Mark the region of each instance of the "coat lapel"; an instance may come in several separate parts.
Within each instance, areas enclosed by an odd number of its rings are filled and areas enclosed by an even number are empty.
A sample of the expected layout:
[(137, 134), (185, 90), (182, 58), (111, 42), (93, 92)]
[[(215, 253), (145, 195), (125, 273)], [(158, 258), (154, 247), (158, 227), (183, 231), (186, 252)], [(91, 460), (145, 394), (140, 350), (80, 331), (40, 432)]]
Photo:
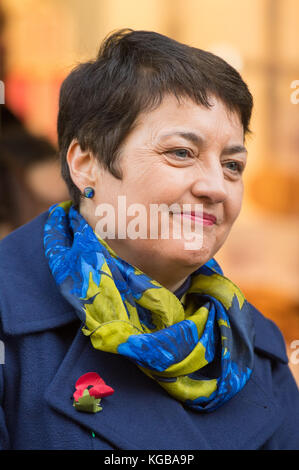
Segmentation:
[[(131, 362), (121, 356), (94, 350), (89, 339), (79, 331), (65, 358), (45, 394), (45, 398), (49, 405), (69, 418), (109, 441), (114, 447), (122, 449), (176, 449), (183, 442), (207, 450), (209, 447), (204, 436), (189, 421), (182, 429), (180, 416), (186, 413), (183, 407), (161, 390), (159, 386), (146, 376)], [(103, 411), (93, 414), (78, 411), (72, 406), (73, 400), (71, 399), (77, 379), (86, 372), (97, 372), (116, 392), (112, 395), (102, 399), (101, 404)]]
[[(70, 419), (93, 432), (111, 443), (113, 447), (127, 450), (142, 449), (168, 450), (175, 449), (255, 449), (262, 445), (273, 432), (275, 425), (280, 423), (278, 408), (274, 400), (264, 391), (258, 376), (253, 375), (242, 391), (219, 409), (211, 413), (203, 414), (191, 411), (172, 398), (157, 384), (145, 375), (130, 361), (120, 356), (95, 350), (92, 346), (90, 340), (79, 331), (75, 339), (45, 394), (45, 398), (50, 406)], [(72, 396), (77, 379), (87, 372), (97, 372), (116, 392), (112, 395), (101, 400), (103, 410), (94, 414), (80, 412), (74, 408)]]

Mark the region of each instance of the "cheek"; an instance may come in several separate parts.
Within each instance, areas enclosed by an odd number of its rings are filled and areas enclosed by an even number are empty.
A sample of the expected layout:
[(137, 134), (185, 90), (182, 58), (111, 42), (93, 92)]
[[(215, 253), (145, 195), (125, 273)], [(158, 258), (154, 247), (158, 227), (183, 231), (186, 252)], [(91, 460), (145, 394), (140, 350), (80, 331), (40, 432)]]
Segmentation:
[(243, 184), (241, 181), (238, 185), (233, 187), (229, 194), (229, 196), (225, 204), (225, 209), (227, 221), (230, 226), (237, 218), (241, 210), (243, 198)]
[[(183, 177), (183, 172), (178, 171), (178, 169), (168, 166), (162, 161), (155, 161), (153, 164), (153, 159), (148, 159), (147, 164), (145, 165), (132, 167), (125, 180), (123, 188), (127, 195), (134, 200), (131, 202), (158, 203), (171, 203), (178, 200), (180, 191), (183, 191), (186, 185), (186, 178)], [(155, 159), (159, 158), (157, 155)]]

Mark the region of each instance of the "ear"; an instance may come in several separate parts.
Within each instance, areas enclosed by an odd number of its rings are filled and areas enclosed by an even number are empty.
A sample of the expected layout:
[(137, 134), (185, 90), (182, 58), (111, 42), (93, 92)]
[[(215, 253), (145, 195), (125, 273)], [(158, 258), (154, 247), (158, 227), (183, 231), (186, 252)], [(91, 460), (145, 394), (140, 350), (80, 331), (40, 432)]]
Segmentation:
[(88, 186), (93, 187), (95, 186), (99, 171), (97, 159), (94, 156), (89, 150), (83, 151), (80, 146), (80, 145), (76, 139), (73, 139), (68, 149), (67, 155), (66, 159), (68, 164), (71, 178), (75, 185), (80, 189), (81, 193), (83, 192), (84, 188)]

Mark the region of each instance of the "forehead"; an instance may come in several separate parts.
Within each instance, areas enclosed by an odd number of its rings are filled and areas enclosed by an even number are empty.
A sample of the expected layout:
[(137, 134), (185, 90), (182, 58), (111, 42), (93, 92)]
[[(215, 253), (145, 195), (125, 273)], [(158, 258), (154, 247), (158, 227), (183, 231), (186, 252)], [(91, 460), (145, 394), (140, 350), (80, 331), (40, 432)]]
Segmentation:
[(174, 95), (166, 95), (159, 106), (153, 110), (145, 112), (140, 114), (136, 122), (134, 129), (141, 134), (150, 135), (152, 139), (157, 139), (164, 138), (178, 132), (183, 133), (193, 133), (199, 136), (203, 140), (219, 138), (227, 141), (234, 140), (243, 141), (244, 137), (243, 127), (238, 113), (228, 109), (222, 101), (212, 96), (209, 99), (211, 106), (208, 108), (195, 102), (188, 98), (181, 98), (178, 100)]

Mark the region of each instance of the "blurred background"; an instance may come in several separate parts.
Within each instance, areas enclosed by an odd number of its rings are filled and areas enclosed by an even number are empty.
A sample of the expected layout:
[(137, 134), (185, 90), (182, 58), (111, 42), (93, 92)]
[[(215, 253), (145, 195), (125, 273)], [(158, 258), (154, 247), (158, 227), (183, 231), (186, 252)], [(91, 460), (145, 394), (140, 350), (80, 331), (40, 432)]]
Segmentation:
[(249, 156), (245, 177), (245, 195), (243, 209), (228, 239), (216, 258), (223, 268), (225, 275), (238, 285), (249, 300), (268, 317), (275, 321), (283, 332), (293, 373), (299, 384), (299, 95), (291, 86), (299, 77), (299, 0), (1, 0), (0, 41), (1, 58), (0, 79), (5, 83), (5, 105), (1, 103), (0, 172), (0, 238), (27, 221), (54, 203), (69, 198), (65, 186), (60, 176), (56, 152), (56, 124), (59, 89), (62, 81), (77, 63), (95, 57), (101, 41), (112, 30), (123, 28), (154, 30), (190, 45), (216, 53), (240, 71), (254, 97), (255, 105), (251, 127), (253, 132), (247, 141)]

